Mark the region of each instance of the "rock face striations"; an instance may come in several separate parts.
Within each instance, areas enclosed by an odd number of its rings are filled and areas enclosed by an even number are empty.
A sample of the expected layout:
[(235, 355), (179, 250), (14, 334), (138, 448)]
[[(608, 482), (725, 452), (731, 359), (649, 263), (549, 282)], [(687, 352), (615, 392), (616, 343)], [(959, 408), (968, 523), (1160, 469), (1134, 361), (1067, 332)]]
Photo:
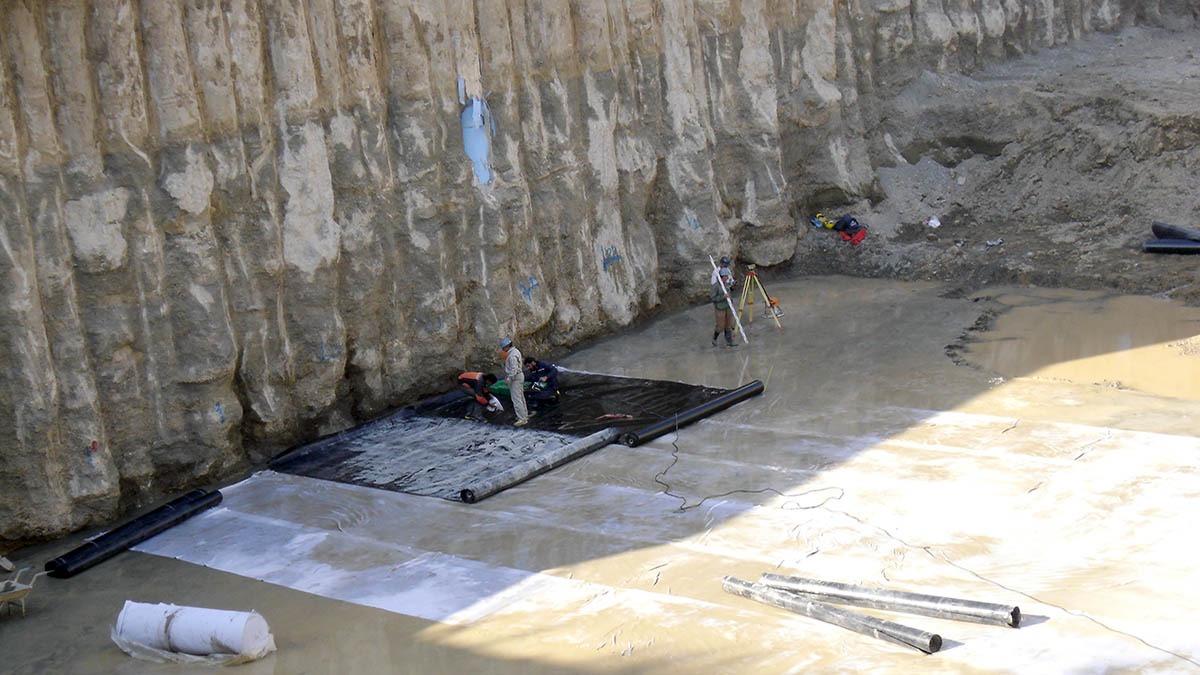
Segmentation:
[(951, 73), (1139, 22), (1163, 23), (1190, 11), (1179, 0), (850, 0), (571, 0), (484, 2), (451, 0), (0, 0), (0, 415), (0, 544), (48, 537), (109, 519), (150, 499), (252, 464), (298, 440), (345, 426), (418, 394), (445, 388), (457, 369), (491, 360), (496, 336), (513, 334), (537, 349), (563, 347), (630, 323), (661, 303), (677, 302), (706, 286), (708, 254), (729, 253), (766, 266), (790, 260), (812, 203), (869, 197), (878, 189), (871, 158), (872, 102), (898, 91), (924, 69)]

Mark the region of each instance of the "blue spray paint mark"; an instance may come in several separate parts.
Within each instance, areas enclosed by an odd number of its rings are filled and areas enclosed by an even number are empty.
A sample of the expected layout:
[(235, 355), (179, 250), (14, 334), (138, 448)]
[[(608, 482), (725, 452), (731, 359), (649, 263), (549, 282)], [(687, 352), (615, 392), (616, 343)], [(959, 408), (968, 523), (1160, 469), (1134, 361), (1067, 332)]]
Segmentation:
[(527, 300), (531, 300), (532, 291), (540, 285), (531, 275), (528, 279), (528, 285), (523, 281), (518, 281), (518, 284)]
[(698, 219), (692, 216), (685, 214), (685, 219), (688, 224), (695, 230), (701, 229), (700, 223)]
[(226, 423), (227, 419), (224, 413), (222, 403), (217, 403), (215, 408), (218, 415), (219, 419), (222, 424)]
[(339, 345), (335, 345), (327, 347), (325, 343), (322, 343), (321, 346), (319, 360), (323, 362), (335, 360), (341, 357), (343, 353), (343, 348)]
[(446, 325), (443, 319), (435, 315), (430, 315), (425, 320), (425, 328), (427, 333), (434, 334), (441, 334), (445, 329)]
[(622, 258), (617, 252), (617, 248), (615, 245), (611, 247), (601, 247), (603, 270), (608, 272), (608, 266), (611, 264), (622, 260)]
[(461, 120), (464, 148), (467, 155), (472, 161), (475, 175), (479, 184), (486, 184), (492, 181), (488, 159), (490, 147), (490, 137), (494, 132), (494, 123), (486, 103), (481, 99), (472, 97), (461, 113)]

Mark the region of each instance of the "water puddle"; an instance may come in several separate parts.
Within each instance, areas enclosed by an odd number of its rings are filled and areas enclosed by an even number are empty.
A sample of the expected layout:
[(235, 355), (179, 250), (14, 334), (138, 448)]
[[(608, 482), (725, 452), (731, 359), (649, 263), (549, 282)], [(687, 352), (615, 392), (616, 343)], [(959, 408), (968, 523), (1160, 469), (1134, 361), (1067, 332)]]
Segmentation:
[(1008, 378), (1029, 377), (1131, 389), (1163, 396), (1200, 400), (1200, 308), (1191, 308), (1174, 301), (1142, 296), (1102, 296), (1096, 293), (1061, 290), (1006, 291), (992, 297), (1004, 307), (991, 326), (967, 346), (967, 361)]

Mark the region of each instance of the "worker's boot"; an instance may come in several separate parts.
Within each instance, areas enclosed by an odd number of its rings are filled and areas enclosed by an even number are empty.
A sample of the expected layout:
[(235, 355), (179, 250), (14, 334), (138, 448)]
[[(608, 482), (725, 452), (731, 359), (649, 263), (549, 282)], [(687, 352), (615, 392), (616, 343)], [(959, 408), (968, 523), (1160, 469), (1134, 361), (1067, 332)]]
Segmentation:
[[(732, 337), (732, 330), (725, 330), (724, 335), (727, 348), (728, 347), (735, 347), (737, 346)], [(714, 343), (715, 345), (715, 338)]]
[(712, 346), (718, 346), (718, 339), (720, 335), (720, 331), (714, 331), (712, 339)]

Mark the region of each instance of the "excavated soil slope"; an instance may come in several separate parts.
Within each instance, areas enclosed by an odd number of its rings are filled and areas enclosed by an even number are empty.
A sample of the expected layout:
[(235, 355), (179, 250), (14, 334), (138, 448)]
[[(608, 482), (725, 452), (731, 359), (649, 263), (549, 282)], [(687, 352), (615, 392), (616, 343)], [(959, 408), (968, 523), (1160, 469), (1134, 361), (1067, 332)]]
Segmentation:
[[(883, 199), (874, 204), (826, 205), (826, 216), (849, 211), (872, 229), (862, 245), (851, 248), (832, 233), (814, 229), (804, 233), (791, 269), (796, 273), (837, 273), (917, 279), (959, 280), (966, 289), (997, 281), (1078, 288), (1111, 288), (1130, 293), (1165, 293), (1193, 304), (1200, 302), (1196, 257), (1148, 254), (1140, 250), (1154, 220), (1193, 227), (1200, 223), (1200, 202), (1194, 184), (1200, 169), (1200, 60), (1197, 56), (1198, 33), (1136, 28), (1113, 35), (1095, 35), (1075, 44), (965, 75), (924, 72), (879, 113), (878, 152), (892, 154), (891, 165), (876, 170)], [(935, 215), (942, 223), (937, 229), (926, 224)]]

